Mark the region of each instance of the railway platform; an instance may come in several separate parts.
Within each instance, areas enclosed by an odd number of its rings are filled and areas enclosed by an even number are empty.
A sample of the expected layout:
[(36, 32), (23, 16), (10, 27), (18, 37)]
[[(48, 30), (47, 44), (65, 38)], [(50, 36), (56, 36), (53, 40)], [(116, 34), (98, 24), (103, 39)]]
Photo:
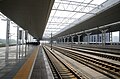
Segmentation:
[[(58, 48), (62, 51), (68, 50), (70, 54), (61, 52), (56, 48), (55, 47), (57, 46), (53, 46), (52, 51), (50, 45), (40, 45), (36, 46), (32, 46), (30, 50), (28, 55), (26, 57), (19, 59), (20, 60), (15, 62), (17, 63), (7, 64), (7, 65), (3, 67), (3, 69), (5, 69), (4, 67), (9, 67), (6, 70), (7, 72), (4, 72), (5, 70), (3, 72), (0, 72), (2, 74), (0, 78), (3, 79), (64, 79), (62, 78), (67, 79), (104, 79), (119, 78), (119, 75), (117, 76), (106, 71), (107, 70), (97, 69), (99, 70), (94, 69), (94, 67), (95, 64), (93, 63), (90, 65), (87, 65), (86, 66), (85, 62), (88, 62), (90, 64), (90, 62), (94, 61), (91, 59), (89, 62), (89, 56), (92, 57), (92, 56), (92, 55), (83, 54), (84, 55), (88, 56), (87, 60), (78, 57), (77, 53), (82, 55), (82, 54), (83, 53), (78, 52), (76, 53), (74, 50), (68, 49), (63, 48), (58, 46)], [(102, 58), (107, 62), (104, 62), (105, 65), (109, 67), (112, 64), (105, 63), (110, 61), (105, 60), (105, 58)], [(97, 57), (93, 56), (94, 59), (95, 61), (94, 62), (101, 59), (99, 58), (101, 57)], [(115, 61), (115, 59), (113, 64), (119, 63), (119, 61)], [(101, 65), (96, 63), (98, 65), (96, 66), (102, 67)], [(84, 63), (82, 63), (83, 59), (84, 61)], [(102, 61), (98, 61), (101, 63), (102, 63)], [(117, 73), (119, 73), (119, 69), (118, 72), (114, 72)], [(90, 66), (93, 64), (94, 64), (93, 66)], [(97, 58), (98, 59), (96, 60), (95, 59), (96, 58)], [(70, 53), (71, 52), (72, 50), (72, 53)], [(2, 67), (1, 69), (2, 71)], [(7, 71), (8, 69), (9, 71)], [(104, 72), (106, 73), (103, 73)], [(108, 75), (109, 74), (111, 75)]]
[[(26, 57), (21, 57), (21, 58), (17, 60), (16, 58), (15, 60), (15, 55), (12, 55), (14, 59), (9, 59), (8, 63), (6, 65), (5, 60), (3, 61), (1, 61), (0, 66), (1, 64), (0, 69), (1, 67), (0, 72), (0, 79), (53, 79), (53, 76), (47, 60), (45, 54), (42, 52), (44, 52), (41, 46), (30, 46), (29, 51), (26, 52), (28, 53)], [(15, 46), (9, 48), (12, 50), (11, 52), (10, 50), (10, 53), (13, 51), (15, 52)], [(4, 50), (4, 48), (1, 48), (1, 50)], [(12, 53), (12, 54), (16, 54), (14, 53)], [(1, 57), (2, 58), (5, 56)]]
[(0, 79), (120, 79), (120, 0), (0, 0)]

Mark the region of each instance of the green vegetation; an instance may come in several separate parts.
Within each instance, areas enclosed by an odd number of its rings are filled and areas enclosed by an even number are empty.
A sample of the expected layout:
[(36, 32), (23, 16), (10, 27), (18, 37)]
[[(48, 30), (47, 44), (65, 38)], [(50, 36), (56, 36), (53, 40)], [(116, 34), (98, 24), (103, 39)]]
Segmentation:
[(6, 42), (6, 40), (4, 39), (0, 39), (0, 44), (5, 44)]
[(16, 40), (12, 39), (10, 39), (10, 44), (16, 44)]
[[(4, 47), (6, 43), (6, 40), (4, 39), (0, 39), (0, 47)], [(16, 40), (12, 39), (9, 40), (10, 44), (11, 45), (16, 44)]]

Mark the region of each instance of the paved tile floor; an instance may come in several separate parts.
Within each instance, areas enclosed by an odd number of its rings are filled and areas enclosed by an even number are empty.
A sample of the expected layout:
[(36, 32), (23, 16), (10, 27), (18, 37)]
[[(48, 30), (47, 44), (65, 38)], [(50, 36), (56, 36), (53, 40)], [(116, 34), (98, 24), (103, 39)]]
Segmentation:
[[(25, 45), (23, 45), (23, 49), (22, 50), (22, 46), (21, 44), (21, 48), (20, 52), (21, 50), (20, 54), (20, 58), (18, 59), (16, 59), (16, 46), (10, 46), (9, 49), (9, 55), (8, 60), (9, 61), (5, 62), (5, 55), (6, 47), (0, 47), (0, 78), (2, 78), (7, 75), (8, 75), (11, 70), (15, 68), (12, 67), (18, 67), (23, 64), (21, 63), (24, 61), (25, 61), (26, 58), (31, 52), (34, 47), (32, 46), (27, 46), (26, 50), (27, 49), (26, 51), (27, 55), (25, 58)], [(15, 65), (18, 63), (19, 63), (19, 65)]]

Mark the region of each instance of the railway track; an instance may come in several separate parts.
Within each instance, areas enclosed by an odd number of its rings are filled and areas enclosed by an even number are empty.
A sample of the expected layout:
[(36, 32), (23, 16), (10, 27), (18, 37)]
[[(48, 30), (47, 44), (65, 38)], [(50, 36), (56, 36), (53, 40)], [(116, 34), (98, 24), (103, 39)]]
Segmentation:
[(70, 49), (60, 48), (62, 47), (57, 47), (53, 46), (53, 49), (71, 58), (77, 61), (78, 62), (83, 64), (101, 73), (113, 79), (120, 79), (120, 65), (112, 63), (113, 62), (108, 62), (104, 60), (95, 58), (87, 55), (87, 56), (80, 53), (76, 53), (76, 51), (71, 51)]
[(50, 65), (51, 69), (53, 73), (54, 78), (57, 79), (87, 79), (83, 77), (75, 72), (69, 65), (70, 64), (67, 64), (63, 61), (57, 58), (50, 50), (45, 47), (43, 47), (48, 59), (48, 61)]
[[(86, 53), (87, 54), (95, 55), (96, 56), (100, 57), (114, 60), (119, 61), (120, 61), (120, 53), (118, 52), (119, 53), (115, 53), (107, 51), (103, 50), (105, 51), (101, 50), (89, 48), (81, 47), (72, 46), (72, 48), (68, 46), (66, 48), (64, 45), (64, 48), (65, 48), (77, 51)], [(59, 46), (62, 47), (63, 47), (63, 46)]]
[(104, 48), (104, 45), (103, 47), (99, 47), (95, 46), (97, 47), (93, 46), (95, 47), (90, 46), (92, 47), (88, 46), (89, 47), (85, 46), (75, 45), (73, 45), (73, 48), (83, 49), (87, 50), (91, 50), (101, 52), (105, 52), (111, 54), (120, 55), (120, 51), (119, 47), (117, 48), (113, 48), (111, 47), (112, 48), (107, 47), (109, 48)]

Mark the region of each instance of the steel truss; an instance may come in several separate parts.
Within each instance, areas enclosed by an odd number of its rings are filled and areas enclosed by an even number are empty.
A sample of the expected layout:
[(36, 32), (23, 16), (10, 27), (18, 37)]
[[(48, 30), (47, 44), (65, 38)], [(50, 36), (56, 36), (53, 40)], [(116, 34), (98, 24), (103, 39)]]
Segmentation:
[[(67, 0), (58, 0), (56, 1), (55, 1), (50, 15), (47, 26), (46, 27), (43, 37), (44, 38), (46, 38), (45, 34), (46, 35), (50, 35), (52, 31), (53, 37), (54, 35), (54, 34), (58, 32), (65, 27), (69, 27), (70, 24), (75, 24), (72, 22), (74, 22), (82, 17), (83, 15), (88, 14), (93, 15), (97, 13), (95, 13), (89, 12), (95, 8), (99, 7), (99, 6), (96, 2), (96, 4), (91, 3), (95, 0), (91, 0), (88, 2), (84, 2), (87, 0), (83, 0), (82, 2), (75, 0), (77, 1)], [(66, 11), (66, 15), (65, 13)]]

